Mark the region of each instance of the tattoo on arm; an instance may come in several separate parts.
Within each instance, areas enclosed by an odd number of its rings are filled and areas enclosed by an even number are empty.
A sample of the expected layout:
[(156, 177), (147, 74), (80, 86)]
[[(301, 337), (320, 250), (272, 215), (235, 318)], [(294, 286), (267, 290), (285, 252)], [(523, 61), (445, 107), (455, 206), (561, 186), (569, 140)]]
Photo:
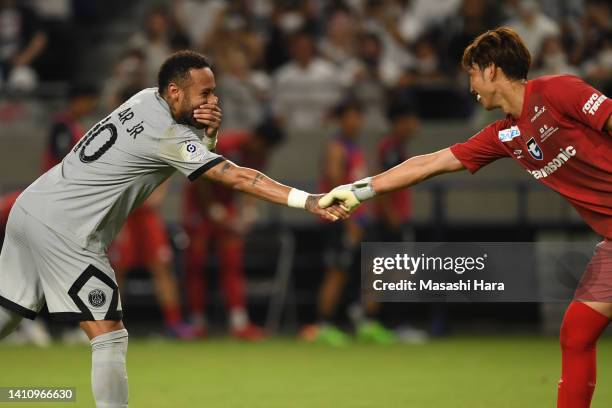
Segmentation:
[(230, 170), (232, 166), (229, 162), (226, 162), (219, 173), (224, 174)]
[(264, 178), (263, 174), (259, 173), (258, 173), (253, 180), (252, 185), (253, 186), (255, 186), (260, 180)]
[(318, 196), (310, 194), (307, 199), (305, 204), (305, 208), (306, 210), (311, 211), (318, 207)]

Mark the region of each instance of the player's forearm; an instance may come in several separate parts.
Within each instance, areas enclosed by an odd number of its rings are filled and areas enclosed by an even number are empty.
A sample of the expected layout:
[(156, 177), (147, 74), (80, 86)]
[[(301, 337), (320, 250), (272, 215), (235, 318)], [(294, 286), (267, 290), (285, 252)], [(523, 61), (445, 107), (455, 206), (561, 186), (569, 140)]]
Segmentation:
[(256, 170), (249, 168), (237, 166), (229, 161), (226, 161), (216, 166), (206, 173), (206, 177), (213, 180), (221, 183), (235, 190), (241, 191), (261, 199), (275, 203), (284, 205), (288, 205), (289, 195), (292, 188), (277, 182)]
[(238, 175), (237, 180), (233, 188), (251, 195), (274, 203), (286, 205), (291, 188), (272, 179), (260, 172), (251, 168), (239, 167), (237, 169)]
[(452, 154), (448, 148), (434, 153), (423, 155), (413, 157), (394, 167), (372, 178), (372, 186), (376, 194), (380, 194), (389, 192), (412, 186), (436, 175), (448, 172), (460, 170), (463, 166)]

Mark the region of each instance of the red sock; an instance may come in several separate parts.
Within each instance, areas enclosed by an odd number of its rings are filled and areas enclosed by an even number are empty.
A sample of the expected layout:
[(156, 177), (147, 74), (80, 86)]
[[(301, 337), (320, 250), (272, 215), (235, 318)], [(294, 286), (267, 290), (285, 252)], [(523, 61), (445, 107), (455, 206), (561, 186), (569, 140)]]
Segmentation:
[(560, 340), (562, 352), (562, 374), (558, 389), (557, 408), (589, 408), (596, 381), (596, 342), (609, 322), (608, 318), (581, 302), (573, 301), (569, 306), (564, 317), (560, 334)]
[(162, 311), (163, 313), (165, 323), (167, 326), (171, 326), (175, 324), (180, 323), (181, 319), (181, 313), (179, 305), (173, 305), (171, 306), (164, 306)]

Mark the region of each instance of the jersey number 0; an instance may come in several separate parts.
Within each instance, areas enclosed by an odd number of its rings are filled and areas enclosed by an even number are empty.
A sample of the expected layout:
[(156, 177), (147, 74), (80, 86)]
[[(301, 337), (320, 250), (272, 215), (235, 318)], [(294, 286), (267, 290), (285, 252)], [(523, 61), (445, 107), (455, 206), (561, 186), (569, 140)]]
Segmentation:
[[(75, 147), (73, 151), (75, 152), (79, 151), (79, 159), (84, 163), (90, 163), (99, 159), (117, 140), (117, 127), (112, 123), (106, 123), (110, 118), (110, 116), (99, 123), (87, 133)], [(92, 155), (87, 155), (85, 151), (86, 147), (98, 136), (104, 132), (110, 133), (110, 138), (96, 151)]]

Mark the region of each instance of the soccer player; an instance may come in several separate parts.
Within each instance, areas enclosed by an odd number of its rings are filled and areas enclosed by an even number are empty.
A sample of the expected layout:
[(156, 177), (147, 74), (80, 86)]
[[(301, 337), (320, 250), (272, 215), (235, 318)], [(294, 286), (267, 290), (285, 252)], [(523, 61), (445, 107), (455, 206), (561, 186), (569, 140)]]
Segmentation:
[[(406, 149), (409, 141), (414, 137), (419, 125), (419, 119), (411, 103), (399, 99), (390, 104), (387, 114), (391, 125), (390, 132), (378, 142), (376, 154), (377, 164), (382, 171), (386, 171), (405, 161), (409, 157)], [(378, 224), (378, 240), (383, 241), (401, 241), (404, 233), (404, 228), (411, 215), (411, 197), (410, 190), (404, 189), (381, 197), (376, 203), (375, 207)]]
[(79, 322), (92, 344), (92, 388), (97, 407), (128, 407), (126, 360), (128, 333), (122, 322), (122, 309), (115, 277), (105, 251), (130, 212), (147, 198), (150, 193), (177, 170), (193, 181), (204, 179), (212, 180), (272, 202), (306, 210), (328, 219), (344, 218), (348, 215), (339, 205), (328, 211), (317, 207), (318, 196), (285, 186), (252, 169), (241, 167), (213, 152), (222, 115), (215, 92), (214, 75), (206, 56), (188, 51), (172, 54), (160, 67), (157, 87), (139, 92), (94, 126), (65, 157), (62, 162), (41, 176), (21, 194), (10, 212), (3, 249), (0, 255), (0, 339), (10, 333), (23, 317), (34, 319), (45, 301), (52, 317)]
[[(319, 290), (317, 306), (317, 323), (305, 326), (301, 332), (302, 339), (337, 346), (344, 346), (348, 341), (348, 336), (333, 324), (334, 319), (343, 294), (353, 274), (356, 256), (358, 255), (359, 245), (365, 234), (369, 218), (365, 207), (360, 207), (348, 222), (325, 225), (322, 230), (327, 240), (324, 252), (325, 273)], [(321, 191), (329, 191), (333, 186), (363, 177), (368, 173), (365, 154), (358, 142), (364, 120), (362, 104), (357, 99), (347, 98), (339, 102), (333, 110), (333, 115), (339, 126), (338, 132), (330, 138), (325, 147), (320, 184)], [(379, 305), (370, 301), (367, 305), (354, 305), (349, 308), (349, 315), (355, 326), (358, 339), (368, 342), (388, 344), (395, 340), (392, 333), (375, 320)]]
[(612, 101), (577, 77), (568, 75), (548, 76), (526, 81), (531, 57), (521, 38), (510, 28), (498, 28), (481, 34), (465, 49), (461, 65), (469, 72), (471, 91), (479, 102), (488, 110), (500, 108), (507, 114), (506, 118), (494, 122), (468, 140), (431, 154), (416, 156), (381, 174), (339, 187), (324, 197), (319, 204), (323, 206), (339, 200), (350, 208), (377, 195), (413, 185), (437, 175), (467, 169), (472, 173), (498, 159), (510, 156), (531, 175), (566, 198), (594, 231), (605, 238), (599, 243), (567, 310), (561, 327), (562, 371), (558, 389), (558, 408), (589, 408), (596, 381), (596, 342), (612, 317), (612, 159)]
[[(205, 312), (206, 288), (205, 267), (211, 245), (215, 245), (219, 266), (219, 282), (224, 296), (228, 317), (230, 335), (235, 338), (248, 341), (262, 340), (265, 331), (250, 321), (246, 305), (245, 282), (243, 263), (244, 236), (254, 221), (256, 212), (254, 200), (249, 196), (238, 197), (234, 191), (219, 184), (189, 183), (185, 189), (183, 204), (184, 225), (189, 237), (189, 245), (185, 252), (185, 284), (191, 320), (200, 336), (205, 337), (208, 333)], [(271, 120), (265, 120), (251, 132), (243, 131), (223, 131), (217, 145), (216, 152), (231, 160), (238, 162), (255, 169), (262, 170), (266, 165), (274, 149), (284, 138), (283, 131)]]

